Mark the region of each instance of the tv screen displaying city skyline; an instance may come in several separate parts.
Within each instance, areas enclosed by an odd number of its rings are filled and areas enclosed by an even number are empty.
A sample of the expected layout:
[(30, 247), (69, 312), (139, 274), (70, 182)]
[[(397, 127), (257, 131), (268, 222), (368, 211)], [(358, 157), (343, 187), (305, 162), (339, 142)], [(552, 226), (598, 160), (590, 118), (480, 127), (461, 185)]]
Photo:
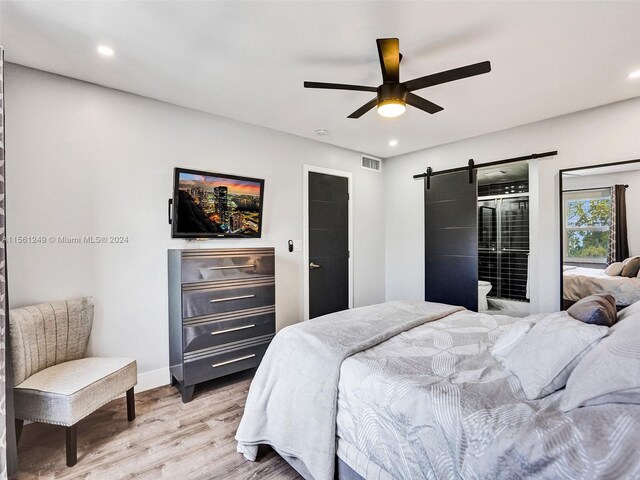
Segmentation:
[(173, 237), (223, 237), (227, 236), (248, 237), (261, 237), (261, 227), (262, 199), (264, 180), (182, 169), (176, 169), (175, 176)]

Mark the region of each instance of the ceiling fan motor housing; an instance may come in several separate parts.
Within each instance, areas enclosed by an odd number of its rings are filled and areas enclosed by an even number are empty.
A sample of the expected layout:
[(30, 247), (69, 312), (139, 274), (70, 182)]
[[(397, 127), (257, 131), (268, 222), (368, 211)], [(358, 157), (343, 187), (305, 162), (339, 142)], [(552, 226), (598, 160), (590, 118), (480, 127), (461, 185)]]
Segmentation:
[(377, 102), (379, 106), (386, 103), (400, 103), (406, 104), (406, 100), (408, 91), (406, 85), (399, 83), (384, 83), (377, 88)]

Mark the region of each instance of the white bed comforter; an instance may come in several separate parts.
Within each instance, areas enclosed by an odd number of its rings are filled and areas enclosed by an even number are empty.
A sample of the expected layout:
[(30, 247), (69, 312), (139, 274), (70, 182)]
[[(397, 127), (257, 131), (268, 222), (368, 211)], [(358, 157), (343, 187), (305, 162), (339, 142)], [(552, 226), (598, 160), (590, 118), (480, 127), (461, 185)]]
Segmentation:
[(344, 360), (354, 354), (377, 345), (402, 332), (431, 321), (437, 320), (462, 309), (448, 305), (423, 302), (417, 304), (390, 302), (384, 304), (343, 311), (284, 328), (274, 338), (251, 384), (244, 412), (236, 436), (238, 451), (250, 460), (256, 460), (258, 444), (269, 444), (298, 470), (306, 479), (333, 480), (336, 445), (336, 414), (340, 368)]
[(576, 301), (590, 295), (607, 293), (613, 295), (616, 299), (617, 306), (626, 306), (640, 300), (640, 278), (630, 278), (618, 276), (609, 276), (604, 274), (604, 270), (589, 268), (577, 267), (563, 272), (563, 295), (566, 300)]
[(594, 479), (640, 479), (640, 456), (636, 453), (640, 442), (640, 405), (606, 405), (579, 408), (564, 414), (558, 407), (563, 389), (541, 400), (528, 401), (524, 396), (519, 381), (496, 361), (488, 350), (503, 330), (516, 319), (462, 311), (437, 321), (414, 328), (345, 360), (341, 367), (336, 434), (395, 479), (562, 479), (571, 480)]

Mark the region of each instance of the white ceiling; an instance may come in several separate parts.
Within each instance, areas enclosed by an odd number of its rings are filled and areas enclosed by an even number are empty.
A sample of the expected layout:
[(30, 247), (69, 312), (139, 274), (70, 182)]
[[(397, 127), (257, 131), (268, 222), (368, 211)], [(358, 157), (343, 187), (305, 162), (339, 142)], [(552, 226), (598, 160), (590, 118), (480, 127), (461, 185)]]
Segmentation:
[[(640, 2), (272, 2), (105, 1), (59, 2), (0, 1), (0, 41), (5, 48), (7, 61), (13, 62), (380, 156), (388, 157), (608, 103), (640, 95), (640, 80), (627, 80), (628, 73), (640, 68)], [(378, 85), (381, 80), (374, 39), (398, 36), (404, 57), (401, 67), (401, 81), (489, 59), (494, 70), (489, 74), (417, 91), (446, 109), (432, 116), (411, 108), (400, 118), (386, 120), (372, 111), (357, 121), (345, 117), (374, 96), (370, 93), (303, 89), (303, 80)], [(113, 58), (102, 58), (95, 52), (98, 44), (110, 45), (116, 52)], [(329, 134), (320, 138), (313, 132), (320, 127), (329, 130)], [(389, 139), (398, 139), (397, 147), (388, 146)]]

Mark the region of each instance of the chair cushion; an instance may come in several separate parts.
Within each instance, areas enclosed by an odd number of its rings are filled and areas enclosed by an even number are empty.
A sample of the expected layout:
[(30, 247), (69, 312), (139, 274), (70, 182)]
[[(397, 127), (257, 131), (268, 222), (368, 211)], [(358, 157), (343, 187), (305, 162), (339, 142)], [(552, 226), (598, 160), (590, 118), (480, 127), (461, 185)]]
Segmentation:
[(83, 418), (134, 386), (137, 382), (136, 360), (128, 358), (110, 358), (90, 357), (57, 364), (36, 373), (14, 388), (15, 408), (15, 417), (26, 420), (69, 426), (73, 425)]

